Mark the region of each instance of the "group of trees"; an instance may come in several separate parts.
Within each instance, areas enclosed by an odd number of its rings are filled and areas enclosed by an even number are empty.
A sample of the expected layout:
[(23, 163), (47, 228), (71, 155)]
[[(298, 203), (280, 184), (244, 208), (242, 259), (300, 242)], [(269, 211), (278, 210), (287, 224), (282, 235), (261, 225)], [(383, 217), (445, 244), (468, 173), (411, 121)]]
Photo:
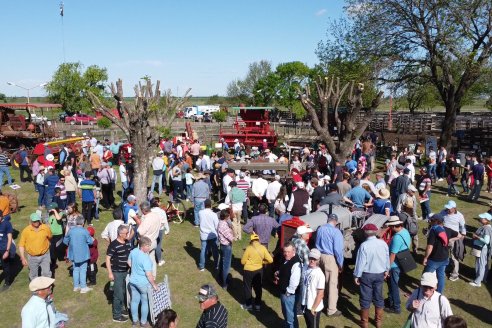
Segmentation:
[[(440, 145), (449, 146), (457, 115), (462, 107), (478, 96), (492, 96), (492, 67), (490, 61), (492, 49), (492, 3), (488, 0), (460, 0), (438, 1), (404, 0), (346, 0), (346, 18), (331, 23), (327, 40), (320, 42), (316, 51), (320, 63), (313, 68), (298, 61), (280, 64), (273, 70), (270, 62), (265, 60), (250, 64), (248, 72), (244, 79), (236, 79), (227, 86), (227, 95), (232, 102), (282, 106), (296, 113), (308, 113), (313, 127), (334, 157), (340, 160), (350, 152), (354, 141), (363, 133), (381, 100), (382, 92), (377, 91), (383, 87), (391, 91), (412, 112), (420, 108), (431, 108), (440, 103), (446, 109), (440, 141)], [(124, 102), (121, 79), (110, 89), (122, 119), (116, 120), (108, 109), (113, 106), (106, 92), (107, 74), (106, 69), (91, 65), (83, 72), (81, 63), (67, 63), (61, 65), (46, 88), (51, 101), (58, 102), (71, 111), (99, 110), (124, 132), (135, 147), (136, 165), (145, 173), (149, 158), (148, 147), (157, 141), (155, 129), (168, 127), (176, 110), (187, 100), (188, 96), (179, 99), (172, 96), (170, 90), (161, 95), (158, 81), (155, 87), (148, 78), (134, 87), (135, 99), (132, 104)], [(145, 198), (146, 173), (135, 181)], [(359, 115), (365, 115), (363, 122), (357, 125), (354, 118)]]

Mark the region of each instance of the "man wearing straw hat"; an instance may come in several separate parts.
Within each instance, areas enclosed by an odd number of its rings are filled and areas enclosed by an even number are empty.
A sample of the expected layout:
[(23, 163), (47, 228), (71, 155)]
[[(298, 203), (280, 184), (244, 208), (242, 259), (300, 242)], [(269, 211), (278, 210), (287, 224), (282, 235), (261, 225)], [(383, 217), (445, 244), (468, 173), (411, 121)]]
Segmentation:
[(56, 280), (48, 277), (37, 277), (30, 282), (29, 289), (32, 293), (32, 296), (22, 309), (21, 315), (23, 327), (36, 327), (49, 328), (54, 327), (55, 321), (55, 316), (54, 309), (48, 301), (52, 292), (52, 287), (55, 281)]
[(392, 204), (391, 206), (391, 201), (389, 200), (390, 194), (389, 190), (385, 189), (387, 188), (383, 188), (378, 190), (377, 198), (374, 202), (373, 207), (373, 213), (376, 214), (380, 214), (385, 215), (389, 217), (393, 211)]
[(387, 306), (384, 310), (385, 312), (397, 314), (401, 313), (401, 304), (399, 290), (400, 269), (396, 260), (396, 254), (408, 249), (411, 242), (411, 237), (408, 231), (403, 227), (403, 223), (398, 216), (391, 216), (389, 220), (386, 222), (386, 226), (390, 227), (393, 233), (393, 236), (389, 245), (389, 252), (390, 268), (388, 280), (387, 279), (388, 287), (389, 301)]

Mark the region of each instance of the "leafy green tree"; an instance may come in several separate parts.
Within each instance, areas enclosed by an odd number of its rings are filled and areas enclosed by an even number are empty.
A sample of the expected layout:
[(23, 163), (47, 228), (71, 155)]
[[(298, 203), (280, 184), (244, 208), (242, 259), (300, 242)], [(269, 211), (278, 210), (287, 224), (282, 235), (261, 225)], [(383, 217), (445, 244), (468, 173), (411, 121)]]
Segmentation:
[(254, 100), (254, 91), (258, 81), (265, 77), (271, 73), (271, 62), (264, 60), (258, 62), (254, 62), (249, 65), (248, 72), (244, 79), (240, 79), (238, 78), (230, 82), (227, 87), (227, 95), (228, 97), (236, 99), (241, 102), (249, 102)]
[(7, 98), (5, 94), (1, 93), (0, 94), (0, 101), (4, 102), (5, 103), (7, 102)]
[(333, 39), (324, 43), (321, 50), (328, 56), (333, 52), (344, 56), (366, 60), (375, 64), (380, 81), (392, 83), (420, 78), (434, 85), (446, 110), (440, 141), (441, 145), (450, 146), (457, 115), (473, 85), (477, 83), (492, 54), (492, 2), (488, 0), (475, 0), (465, 1), (459, 0), (437, 1), (405, 0), (346, 0), (348, 19), (342, 23), (336, 24), (339, 28), (331, 29), (335, 34)]
[(89, 66), (84, 72), (82, 63), (62, 63), (54, 74), (52, 80), (47, 84), (45, 88), (48, 94), (49, 101), (62, 104), (64, 110), (70, 113), (79, 112), (89, 112), (91, 109), (91, 105), (87, 98), (87, 95), (89, 91), (98, 97), (104, 102), (107, 102), (105, 90), (106, 83), (108, 78), (106, 69), (95, 65)]
[(97, 123), (98, 127), (105, 129), (106, 129), (110, 128), (112, 124), (111, 120), (106, 117), (103, 117), (99, 119), (98, 118)]
[(221, 97), (217, 94), (215, 94), (208, 98), (208, 100), (206, 102), (207, 105), (212, 105), (221, 104), (222, 100), (223, 101), (222, 97)]
[(213, 119), (217, 122), (225, 122), (227, 119), (227, 113), (224, 111), (217, 111), (212, 114)]

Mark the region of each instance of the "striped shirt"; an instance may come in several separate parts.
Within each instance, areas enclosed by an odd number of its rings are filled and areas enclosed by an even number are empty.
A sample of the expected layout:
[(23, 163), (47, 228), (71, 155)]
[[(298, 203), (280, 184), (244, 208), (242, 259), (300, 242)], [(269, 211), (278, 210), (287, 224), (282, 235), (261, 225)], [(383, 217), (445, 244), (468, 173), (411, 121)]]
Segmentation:
[(9, 160), (9, 159), (6, 153), (2, 152), (0, 152), (0, 165), (1, 167), (8, 166)]
[(219, 302), (205, 310), (203, 312), (197, 324), (196, 328), (226, 328), (228, 319), (228, 312), (224, 306)]
[(249, 187), (250, 187), (249, 182), (244, 179), (240, 179), (236, 181), (237, 183), (237, 187), (245, 192), (246, 196), (248, 195), (248, 191)]
[(113, 272), (124, 272), (128, 271), (128, 265), (127, 261), (131, 250), (131, 243), (122, 243), (117, 240), (113, 240), (108, 247), (106, 255), (111, 258), (111, 268)]
[(218, 226), (217, 228), (218, 238), (221, 245), (231, 245), (234, 238), (234, 234), (232, 229), (230, 221), (224, 220), (219, 220)]

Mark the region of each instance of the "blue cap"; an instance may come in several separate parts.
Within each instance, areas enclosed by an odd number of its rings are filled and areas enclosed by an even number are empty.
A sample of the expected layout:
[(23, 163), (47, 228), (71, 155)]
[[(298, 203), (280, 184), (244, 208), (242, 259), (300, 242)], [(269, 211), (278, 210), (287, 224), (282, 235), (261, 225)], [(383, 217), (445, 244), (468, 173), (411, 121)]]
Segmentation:
[(492, 221), (492, 215), (490, 213), (486, 212), (484, 213), (478, 215), (478, 216), (483, 219), (485, 219), (489, 221)]

